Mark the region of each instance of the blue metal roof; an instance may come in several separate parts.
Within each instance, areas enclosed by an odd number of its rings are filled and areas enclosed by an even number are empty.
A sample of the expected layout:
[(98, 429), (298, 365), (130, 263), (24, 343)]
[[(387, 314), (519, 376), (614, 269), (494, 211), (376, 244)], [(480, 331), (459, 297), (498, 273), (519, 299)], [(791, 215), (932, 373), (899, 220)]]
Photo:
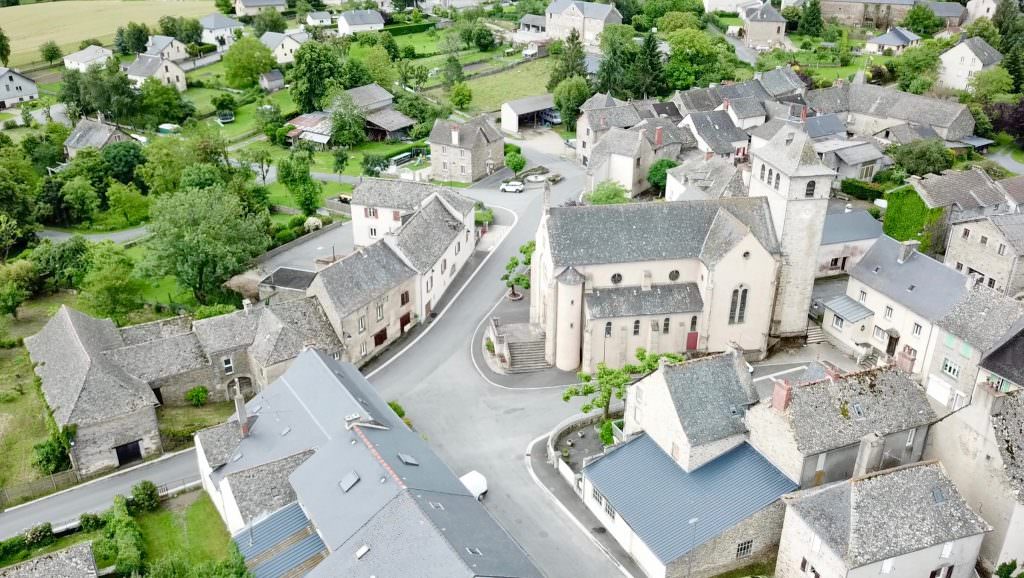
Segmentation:
[(258, 566), (250, 570), (256, 578), (278, 578), (285, 576), (292, 575), (295, 569), (307, 563), (310, 559), (315, 557), (319, 559), (326, 557), (328, 553), (319, 537), (314, 533), (293, 544)]
[(834, 298), (825, 303), (825, 307), (834, 312), (835, 315), (849, 322), (854, 323), (873, 316), (874, 312), (869, 309), (857, 301), (846, 295), (842, 295)]
[[(312, 530), (310, 522), (298, 502), (294, 502), (238, 533), (233, 538), (244, 558), (250, 562), (276, 547), (288, 543), (290, 538), (294, 541), (265, 560), (259, 560), (258, 565), (250, 569), (257, 578), (275, 578), (286, 574), (318, 554), (326, 555), (327, 549), (316, 532)], [(296, 534), (307, 528), (311, 533), (299, 539), (295, 539)]]
[[(668, 564), (773, 503), (783, 495), (796, 489), (798, 485), (787, 478), (752, 447), (744, 443), (692, 472), (686, 472), (647, 435), (642, 434), (584, 468), (584, 474), (662, 563)], [(694, 518), (699, 519), (691, 529), (688, 521)]]

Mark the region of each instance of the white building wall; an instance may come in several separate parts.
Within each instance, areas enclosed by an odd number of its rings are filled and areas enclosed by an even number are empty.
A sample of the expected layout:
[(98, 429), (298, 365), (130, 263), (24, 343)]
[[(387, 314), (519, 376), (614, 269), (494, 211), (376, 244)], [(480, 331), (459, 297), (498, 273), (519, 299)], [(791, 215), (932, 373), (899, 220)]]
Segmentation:
[[(926, 319), (886, 296), (851, 277), (849, 280), (846, 294), (853, 299), (858, 301), (874, 312), (873, 325), (866, 341), (879, 351), (886, 352), (889, 339), (887, 331), (892, 330), (898, 332), (899, 338), (896, 349), (897, 354), (909, 345), (915, 352), (916, 359), (912, 369), (913, 374), (920, 374), (923, 368), (928, 345), (934, 326)], [(891, 307), (892, 311), (890, 316), (886, 315), (887, 307)], [(861, 300), (861, 290), (866, 294), (865, 300)], [(921, 328), (915, 333), (915, 324)], [(882, 332), (877, 334), (875, 328)]]
[(0, 108), (13, 107), (20, 103), (38, 99), (38, 89), (36, 83), (30, 79), (12, 70), (8, 70), (0, 79)]
[(381, 30), (385, 27), (381, 24), (349, 25), (344, 19), (340, 18), (338, 20), (338, 32), (340, 36), (351, 35), (362, 32)]
[(968, 13), (965, 24), (972, 22), (981, 17), (992, 19), (995, 13), (997, 4), (997, 0), (970, 0), (966, 5)]
[(393, 232), (400, 228), (403, 223), (403, 217), (409, 213), (396, 209), (381, 207), (371, 207), (353, 204), (351, 208), (353, 235), (353, 242), (355, 247), (365, 247), (379, 240), (389, 233)]
[(980, 61), (966, 45), (962, 43), (957, 45), (940, 55), (940, 61), (939, 82), (944, 86), (957, 90), (968, 90), (970, 78), (984, 69)]
[(647, 578), (666, 578), (666, 568), (636, 534), (630, 526), (618, 514), (613, 518), (597, 500), (594, 495), (594, 486), (584, 474), (583, 483), (583, 500), (588, 509), (595, 515), (602, 524), (644, 572)]
[(845, 578), (847, 574), (846, 564), (829, 547), (803, 520), (793, 509), (787, 507), (779, 547), (775, 572), (775, 578), (809, 578), (812, 574), (801, 570), (802, 561), (807, 559), (808, 569), (812, 567), (824, 578)]
[[(820, 245), (817, 256), (818, 267), (815, 274), (815, 278), (827, 277), (847, 273), (853, 269), (878, 239), (876, 238), (849, 242)], [(838, 260), (834, 266), (833, 260)]]
[(235, 40), (234, 32), (234, 28), (221, 28), (219, 29), (203, 29), (201, 36), (201, 42), (217, 46), (217, 52), (223, 52), (229, 49)]
[(749, 443), (785, 475), (796, 483), (801, 479), (804, 465), (804, 457), (797, 448), (794, 431), (785, 415), (771, 408), (770, 403), (765, 401), (755, 405), (747, 411), (745, 418), (748, 429)]

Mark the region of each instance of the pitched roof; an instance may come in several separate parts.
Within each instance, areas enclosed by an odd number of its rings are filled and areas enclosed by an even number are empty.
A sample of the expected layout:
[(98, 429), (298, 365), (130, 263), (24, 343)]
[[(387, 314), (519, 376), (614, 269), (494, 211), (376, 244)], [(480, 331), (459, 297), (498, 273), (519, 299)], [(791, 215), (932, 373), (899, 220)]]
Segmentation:
[(824, 304), (825, 308), (831, 311), (838, 317), (850, 323), (854, 323), (873, 316), (873, 312), (862, 304), (847, 295), (840, 295), (831, 299)]
[(213, 30), (227, 28), (239, 28), (243, 26), (242, 23), (221, 13), (214, 13), (204, 17), (199, 20), (201, 26), (207, 30)]
[(868, 43), (876, 44), (882, 46), (895, 46), (899, 47), (908, 46), (914, 42), (918, 41), (922, 38), (911, 31), (901, 27), (891, 27), (885, 33), (867, 40)]
[(769, 164), (789, 177), (793, 177), (835, 175), (835, 171), (823, 164), (814, 148), (814, 143), (808, 134), (796, 128), (790, 128), (779, 131), (767, 144), (752, 151), (753, 156)]
[(694, 131), (698, 137), (705, 141), (712, 151), (719, 154), (726, 154), (734, 152), (736, 147), (733, 143), (748, 140), (747, 134), (735, 126), (726, 111), (709, 111), (707, 112), (691, 112), (688, 116), (692, 121)]
[(1003, 188), (980, 168), (973, 167), (964, 171), (946, 169), (941, 175), (929, 174), (919, 177), (911, 177), (909, 181), (929, 208), (944, 207), (956, 205), (963, 209), (999, 206), (1008, 202)]
[(342, 259), (319, 271), (309, 291), (315, 291), (321, 286), (324, 292), (318, 294), (324, 307), (333, 310), (337, 318), (343, 318), (348, 314), (372, 300), (385, 294), (403, 282), (414, 277), (416, 273), (387, 243), (377, 242)]
[(960, 43), (967, 47), (978, 59), (984, 67), (999, 63), (1003, 57), (1001, 53), (993, 47), (983, 38), (978, 36), (962, 39)]
[(886, 296), (929, 321), (934, 322), (946, 315), (955, 303), (959, 301), (966, 291), (967, 277), (951, 268), (915, 250), (903, 262), (899, 262), (904, 249), (903, 244), (883, 234), (850, 273), (851, 277)]
[(104, 352), (104, 356), (121, 367), (130, 374), (148, 383), (156, 380), (181, 374), (210, 365), (210, 361), (203, 350), (200, 341), (193, 332), (151, 341)]
[(851, 112), (881, 118), (892, 118), (929, 126), (947, 128), (964, 121), (973, 119), (965, 106), (955, 101), (910, 94), (888, 87), (883, 87), (870, 84), (845, 84), (840, 87), (833, 87), (807, 91), (804, 96), (807, 104), (820, 114), (836, 112)]
[(932, 1), (924, 3), (932, 10), (932, 12), (937, 16), (941, 18), (957, 18), (962, 16), (966, 11), (966, 7), (958, 2), (941, 2)]
[(316, 347), (326, 351), (336, 352), (342, 350), (343, 346), (326, 315), (317, 298), (312, 296), (275, 303), (261, 309), (260, 321), (256, 327), (253, 345), (249, 349), (249, 353), (253, 360), (262, 366), (267, 367), (295, 358), (307, 347)]
[[(643, 542), (662, 563), (668, 564), (772, 504), (784, 494), (796, 489), (797, 485), (787, 478), (752, 447), (744, 443), (695, 470), (687, 473), (646, 434), (641, 435), (616, 447), (584, 467), (584, 474)], [(688, 520), (698, 518), (698, 523), (690, 527)]]
[(669, 170), (668, 174), (688, 188), (695, 187), (707, 198), (713, 199), (723, 197), (746, 196), (746, 187), (743, 181), (742, 171), (731, 161), (717, 156), (707, 160), (700, 156), (687, 159), (678, 166)]
[(63, 305), (38, 334), (25, 338), (25, 345), (36, 365), (35, 370), (41, 379), (44, 396), (57, 424), (63, 426), (71, 423), (82, 425), (100, 422), (156, 405), (157, 401), (149, 386), (103, 355), (103, 352), (125, 345), (112, 321), (92, 318)]
[(616, 99), (609, 94), (606, 94), (598, 92), (589, 98), (580, 106), (580, 110), (585, 112), (592, 109), (611, 108), (624, 105), (627, 102)]
[(826, 245), (878, 238), (882, 233), (882, 225), (865, 210), (856, 210), (848, 212), (827, 213), (822, 234), (821, 244)]
[(309, 40), (308, 34), (304, 32), (292, 33), (281, 33), (270, 31), (263, 33), (259, 39), (262, 44), (272, 51), (276, 49), (287, 37), (300, 44), (304, 43)]
[(1012, 214), (994, 215), (987, 218), (1002, 234), (1018, 255), (1024, 254), (1024, 213), (1016, 213)]
[(1024, 175), (1012, 177), (998, 181), (1003, 188), (1014, 202), (1014, 203), (1024, 205)]
[(799, 492), (785, 498), (786, 502), (851, 570), (879, 561), (900, 556), (948, 542), (984, 533), (992, 529), (967, 503), (938, 462), (925, 462), (890, 469), (820, 487)]
[(585, 110), (584, 113), (592, 130), (605, 130), (611, 128), (628, 128), (633, 126), (641, 121), (641, 117), (635, 108), (627, 104), (605, 108), (593, 108)]
[(98, 574), (92, 548), (92, 541), (77, 544), (62, 550), (41, 555), (24, 562), (4, 568), (0, 568), (0, 578), (95, 578)]
[(125, 72), (129, 76), (143, 77), (148, 78), (157, 72), (165, 60), (159, 56), (150, 54), (140, 53), (132, 63), (127, 68)]
[(824, 114), (812, 116), (807, 118), (804, 124), (804, 129), (810, 137), (816, 139), (833, 135), (845, 135), (847, 131), (844, 122), (835, 114)]
[(458, 147), (463, 148), (474, 148), (479, 145), (484, 146), (491, 143), (504, 140), (501, 134), (485, 114), (462, 123), (443, 119), (436, 119), (429, 137), (429, 143), (434, 144), (441, 144), (455, 146), (452, 141), (452, 133), (457, 132), (459, 136)]
[[(1010, 331), (1010, 337), (1001, 343), (992, 351), (981, 360), (981, 367), (990, 371), (1021, 386), (1024, 386), (1024, 365), (1020, 364), (1024, 356), (1024, 324), (1016, 323)], [(1024, 444), (1024, 437), (1020, 432), (1024, 430), (1017, 429), (1018, 443)], [(1022, 460), (1021, 464), (1024, 469), (1024, 453), (1020, 453)], [(1022, 475), (1021, 482), (1024, 491), (1024, 475)]]
[(801, 92), (807, 87), (802, 79), (788, 66), (781, 66), (774, 69), (762, 72), (755, 73), (755, 78), (761, 86), (764, 91), (772, 97), (776, 97), (797, 92)]
[(744, 9), (742, 15), (745, 20), (749, 22), (786, 22), (786, 19), (772, 6), (770, 2), (762, 2)]
[(402, 129), (414, 126), (417, 121), (412, 118), (407, 116), (399, 111), (389, 107), (386, 107), (381, 109), (370, 112), (364, 113), (364, 120), (388, 132), (398, 131)]
[(261, 74), (260, 78), (268, 82), (275, 82), (284, 80), (284, 75), (279, 69), (273, 69), (269, 71)]
[(588, 318), (593, 319), (601, 319), (689, 312), (698, 312), (704, 308), (699, 289), (695, 283), (675, 283), (677, 284), (656, 285), (645, 291), (635, 287), (611, 288), (599, 289), (583, 296)]
[(744, 360), (737, 352), (729, 352), (696, 359), (677, 364), (666, 363), (644, 381), (652, 379), (664, 382), (683, 430), (691, 446), (702, 445), (747, 432), (742, 416), (747, 407), (758, 400)]
[(928, 424), (936, 417), (922, 388), (907, 375), (891, 368), (877, 368), (809, 383), (793, 385), (792, 400), (784, 412), (790, 423), (799, 452), (808, 456), (856, 444), (868, 433), (876, 432), (883, 436)]
[(767, 115), (765, 109), (761, 102), (751, 97), (746, 97), (728, 101), (729, 107), (738, 118), (744, 119)]
[(81, 118), (63, 144), (70, 149), (80, 149), (88, 147), (101, 148), (106, 145), (113, 135), (122, 132), (116, 127), (111, 125), (86, 118)]
[(543, 95), (532, 96), (505, 102), (502, 106), (508, 106), (512, 111), (518, 115), (522, 115), (546, 110), (555, 108), (554, 99), (553, 94), (541, 94)]
[(296, 500), (296, 494), (289, 481), (289, 477), (297, 468), (314, 455), (315, 451), (311, 448), (283, 458), (256, 465), (250, 468), (233, 472), (226, 476), (231, 488), (231, 494), (234, 499), (244, 523), (248, 524), (280, 509)]
[(243, 557), (252, 564), (249, 568), (253, 576), (259, 578), (285, 575), (294, 568), (307, 568), (326, 557), (328, 552), (303, 511), (299, 503), (294, 502), (249, 526), (245, 531), (235, 535), (233, 539)]
[(148, 40), (146, 54), (155, 55), (160, 55), (162, 51), (172, 44), (176, 39), (170, 36), (158, 35), (151, 35)]
[(569, 207), (552, 207), (546, 224), (553, 262), (556, 267), (592, 264), (695, 258), (701, 255), (719, 211), (725, 211), (741, 222), (770, 253), (777, 253), (777, 239), (764, 198), (721, 198), (723, 199)]
[(331, 19), (331, 13), (326, 11), (315, 11), (307, 13), (307, 18), (319, 21), (326, 20), (329, 22)]
[(353, 10), (343, 12), (338, 16), (339, 20), (343, 20), (351, 26), (362, 25), (384, 25), (384, 20), (381, 14), (374, 10)]
[(535, 26), (546, 27), (546, 18), (541, 15), (529, 14), (525, 14), (520, 18), (520, 22), (526, 24)]
[(249, 345), (253, 342), (256, 326), (259, 320), (259, 314), (253, 309), (236, 311), (231, 313), (194, 321), (193, 329), (204, 350), (209, 353), (234, 349)]
[(267, 276), (260, 281), (261, 286), (265, 284), (271, 286), (299, 290), (305, 290), (311, 283), (315, 277), (315, 272), (287, 267), (278, 267)]
[(73, 53), (64, 56), (63, 60), (86, 64), (90, 64), (100, 59), (104, 60), (113, 56), (113, 51), (101, 46), (91, 45), (83, 49)]
[(608, 4), (602, 4), (577, 0), (555, 0), (547, 7), (546, 12), (559, 14), (571, 7), (576, 7), (583, 14), (585, 18), (604, 20), (608, 18), (611, 14), (619, 14), (614, 5)]
[(277, 6), (287, 6), (286, 0), (238, 0), (243, 6), (248, 7)]
[(867, 142), (851, 146), (842, 148), (835, 151), (836, 156), (846, 164), (854, 166), (884, 158), (884, 155), (874, 143)]
[(759, 101), (772, 100), (771, 96), (757, 79), (743, 82), (717, 85), (704, 88), (695, 88), (684, 91), (676, 91), (671, 98), (680, 108), (683, 114), (700, 111), (711, 111), (721, 106), (726, 98), (734, 99), (739, 98), (752, 97)]
[(967, 342), (984, 353), (1003, 341), (1007, 333), (1024, 315), (1024, 304), (980, 284), (973, 287), (950, 309), (948, 313), (936, 322), (939, 327)]
[(473, 200), (461, 194), (454, 188), (396, 179), (383, 179), (365, 178), (353, 189), (351, 205), (394, 209), (407, 212), (417, 211), (433, 194), (438, 194), (453, 208), (465, 215), (472, 211), (475, 205)]
[(400, 251), (419, 273), (429, 272), (444, 256), (453, 242), (466, 232), (466, 224), (450, 212), (438, 195), (433, 197), (397, 230), (389, 235)]
[(361, 109), (374, 105), (384, 100), (389, 100), (393, 99), (393, 95), (382, 87), (375, 83), (349, 89), (345, 91), (351, 98), (354, 104)]

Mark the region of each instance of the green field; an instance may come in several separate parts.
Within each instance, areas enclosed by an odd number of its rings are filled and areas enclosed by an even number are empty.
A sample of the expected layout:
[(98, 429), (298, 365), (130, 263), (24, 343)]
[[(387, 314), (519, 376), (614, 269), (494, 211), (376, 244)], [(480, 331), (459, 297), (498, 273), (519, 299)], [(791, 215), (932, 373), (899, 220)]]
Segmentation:
[(111, 42), (117, 28), (132, 21), (155, 24), (162, 15), (200, 17), (216, 11), (213, 2), (208, 0), (67, 0), (59, 2), (49, 2), (0, 8), (0, 22), (11, 43), (10, 66), (20, 66), (40, 60), (39, 47), (48, 40), (56, 41), (65, 53), (76, 52), (81, 41), (90, 38), (97, 38), (105, 42)]
[(15, 118), (15, 116), (13, 113), (5, 112), (0, 112), (0, 123)]
[[(298, 209), (298, 204), (288, 189), (282, 183), (276, 182), (267, 186), (269, 194), (269, 201), (271, 205), (288, 207)], [(344, 192), (348, 193), (352, 191), (353, 185), (346, 183), (340, 183), (331, 181), (327, 182), (320, 181), (323, 192), (323, 199), (335, 197)], [(284, 223), (294, 215), (285, 215)], [(275, 213), (272, 218), (276, 216), (280, 214)]]
[[(222, 126), (214, 119), (207, 120), (207, 122), (220, 128), (220, 134), (229, 141), (237, 141), (258, 130), (256, 125), (257, 119), (256, 112), (262, 102), (255, 102), (239, 107), (235, 112), (235, 121)], [(289, 92), (285, 89), (271, 94), (268, 98), (270, 102), (276, 104), (280, 109), (282, 114), (287, 117), (295, 113), (296, 109)], [(200, 90), (211, 90), (209, 89), (196, 89)]]
[(216, 63), (193, 70), (186, 73), (187, 82), (191, 83), (197, 80), (207, 83), (215, 81), (224, 82), (226, 72), (224, 63), (221, 61)]
[[(550, 57), (533, 61), (503, 72), (466, 81), (472, 92), (473, 99), (466, 112), (473, 113), (490, 112), (499, 110), (502, 104), (507, 101), (547, 93), (546, 86), (552, 64)], [(436, 97), (446, 97), (442, 89), (433, 89), (427, 92)]]
[(146, 560), (151, 563), (171, 555), (184, 556), (192, 564), (221, 561), (228, 556), (230, 537), (226, 528), (208, 495), (200, 490), (167, 500), (158, 510), (136, 516), (144, 539)]
[(187, 100), (193, 103), (196, 108), (196, 115), (203, 116), (215, 112), (214, 107), (211, 101), (216, 97), (226, 92), (209, 88), (189, 88), (183, 93), (183, 97)]
[(718, 19), (721, 24), (726, 27), (733, 26), (738, 26), (742, 27), (744, 24), (742, 19), (738, 17), (719, 17)]

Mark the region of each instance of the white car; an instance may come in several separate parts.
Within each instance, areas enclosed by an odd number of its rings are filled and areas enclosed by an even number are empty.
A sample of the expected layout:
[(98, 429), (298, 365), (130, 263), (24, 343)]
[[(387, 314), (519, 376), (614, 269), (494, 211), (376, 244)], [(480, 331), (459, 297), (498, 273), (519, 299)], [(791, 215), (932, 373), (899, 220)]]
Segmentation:
[(520, 193), (524, 192), (525, 188), (523, 182), (519, 181), (510, 181), (503, 183), (500, 187), (500, 192), (516, 193)]
[(474, 470), (460, 477), (460, 480), (467, 489), (478, 501), (482, 501), (488, 490), (486, 477), (482, 474)]

